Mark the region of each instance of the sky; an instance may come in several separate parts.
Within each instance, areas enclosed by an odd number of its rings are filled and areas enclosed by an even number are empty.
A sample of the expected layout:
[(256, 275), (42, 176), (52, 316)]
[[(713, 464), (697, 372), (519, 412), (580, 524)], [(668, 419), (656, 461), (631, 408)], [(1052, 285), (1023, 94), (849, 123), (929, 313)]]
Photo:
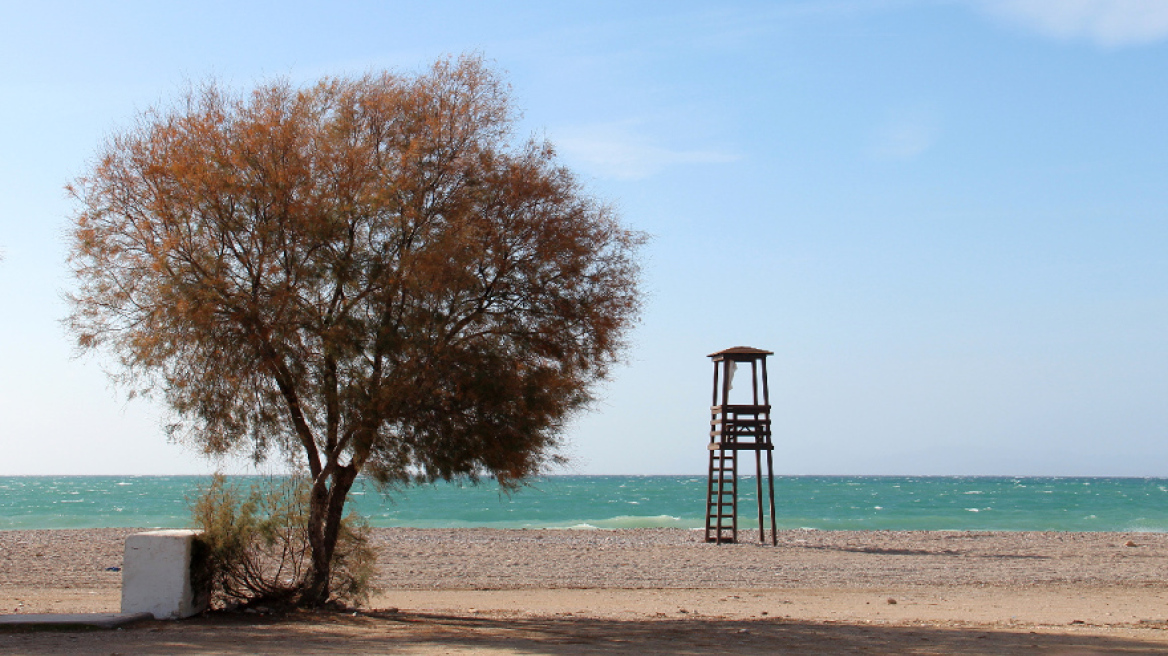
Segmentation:
[(768, 349), (778, 474), (1168, 476), (1168, 2), (1157, 0), (774, 0), (767, 2), (231, 2), (6, 3), (0, 34), (0, 475), (183, 474), (248, 470), (246, 463), (210, 461), (163, 436), (164, 407), (154, 400), (128, 398), (105, 377), (109, 357), (78, 356), (60, 321), (68, 312), (67, 232), (76, 208), (62, 187), (84, 172), (104, 139), (192, 83), (210, 79), (241, 89), (278, 76), (303, 85), (327, 75), (422, 71), (441, 57), (479, 52), (507, 79), (522, 116), (515, 133), (547, 137), (592, 193), (617, 207), (626, 224), (653, 235), (644, 255), (646, 306), (624, 363), (598, 391), (599, 401), (564, 434), (572, 474), (701, 474), (706, 468), (712, 352), (739, 344)]

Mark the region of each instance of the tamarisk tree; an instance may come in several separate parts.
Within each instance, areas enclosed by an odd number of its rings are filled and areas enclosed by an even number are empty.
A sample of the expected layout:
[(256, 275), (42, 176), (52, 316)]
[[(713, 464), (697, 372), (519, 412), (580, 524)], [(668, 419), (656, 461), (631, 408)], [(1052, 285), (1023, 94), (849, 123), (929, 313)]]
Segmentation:
[(546, 142), (512, 138), (515, 116), (505, 83), (476, 56), (441, 61), (419, 75), (380, 74), (323, 80), (306, 88), (276, 81), (239, 94), (212, 83), (185, 93), (176, 103), (142, 113), (131, 127), (110, 137), (86, 172), (67, 188), (78, 204), (71, 230), (70, 264), (76, 279), (68, 324), (82, 351), (102, 349), (116, 357), (115, 379), (132, 391), (158, 393), (172, 411), (171, 435), (216, 455), (245, 450), (258, 460), (281, 451), (305, 468), (311, 480), (309, 535), (312, 565), (300, 602), (311, 606), (329, 600), (330, 565), (348, 492), (362, 472), (385, 486), (440, 479), (493, 477), (511, 487), (556, 461), (561, 428), (620, 357), (640, 306), (638, 251), (644, 236), (622, 226), (612, 209), (587, 193)]

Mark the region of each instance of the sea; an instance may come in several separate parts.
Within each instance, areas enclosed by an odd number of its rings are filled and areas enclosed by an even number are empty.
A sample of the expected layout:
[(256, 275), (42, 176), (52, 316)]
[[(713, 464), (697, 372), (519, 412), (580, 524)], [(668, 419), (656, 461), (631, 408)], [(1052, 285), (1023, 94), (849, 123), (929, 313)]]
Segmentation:
[[(1074, 531), (1168, 532), (1168, 478), (805, 476), (775, 477), (777, 526), (781, 529), (864, 530)], [(359, 480), (352, 491), (350, 506), (375, 527), (551, 529), (597, 530), (648, 527), (699, 529), (704, 526), (706, 480), (704, 476), (552, 476), (532, 480), (528, 486), (508, 494), (490, 481), (476, 485), (449, 483), (415, 486), (384, 494), (369, 481)], [(191, 526), (190, 500), (209, 484), (209, 478), (194, 476), (0, 476), (0, 530), (103, 528), (182, 528)], [(739, 528), (758, 527), (754, 478), (744, 477), (739, 480)], [(237, 476), (230, 481), (245, 488), (255, 480)]]

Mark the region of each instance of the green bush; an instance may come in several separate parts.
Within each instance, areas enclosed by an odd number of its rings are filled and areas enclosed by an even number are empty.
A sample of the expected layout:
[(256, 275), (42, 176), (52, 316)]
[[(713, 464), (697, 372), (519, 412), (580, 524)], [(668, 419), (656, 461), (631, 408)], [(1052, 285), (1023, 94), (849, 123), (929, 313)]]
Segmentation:
[[(195, 527), (203, 531), (198, 539), (196, 566), (192, 574), (193, 585), (210, 592), (212, 607), (220, 608), (235, 605), (296, 605), (311, 570), (311, 550), (307, 532), (310, 484), (304, 477), (268, 478), (244, 491), (218, 473), (190, 504)], [(369, 543), (369, 527), (361, 518), (351, 513), (343, 522), (332, 561), (331, 600), (354, 605), (365, 602), (371, 592), (376, 555)]]

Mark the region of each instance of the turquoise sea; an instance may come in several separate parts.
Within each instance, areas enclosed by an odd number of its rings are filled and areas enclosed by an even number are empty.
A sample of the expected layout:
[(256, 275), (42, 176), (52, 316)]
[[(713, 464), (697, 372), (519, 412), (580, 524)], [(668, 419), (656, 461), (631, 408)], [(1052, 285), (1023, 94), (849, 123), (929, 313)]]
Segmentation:
[[(1168, 478), (867, 477), (799, 476), (775, 478), (779, 529), (940, 530), (1168, 531)], [(353, 506), (376, 527), (593, 528), (672, 527), (695, 529), (704, 525), (705, 476), (553, 476), (533, 481), (531, 485), (507, 497), (492, 482), (474, 486), (443, 484), (409, 488), (388, 498), (370, 484), (359, 482), (352, 495)], [(0, 530), (120, 527), (181, 528), (189, 525), (188, 498), (209, 481), (206, 477), (156, 476), (31, 477), (0, 477)], [(740, 527), (757, 527), (753, 478), (740, 479)]]

